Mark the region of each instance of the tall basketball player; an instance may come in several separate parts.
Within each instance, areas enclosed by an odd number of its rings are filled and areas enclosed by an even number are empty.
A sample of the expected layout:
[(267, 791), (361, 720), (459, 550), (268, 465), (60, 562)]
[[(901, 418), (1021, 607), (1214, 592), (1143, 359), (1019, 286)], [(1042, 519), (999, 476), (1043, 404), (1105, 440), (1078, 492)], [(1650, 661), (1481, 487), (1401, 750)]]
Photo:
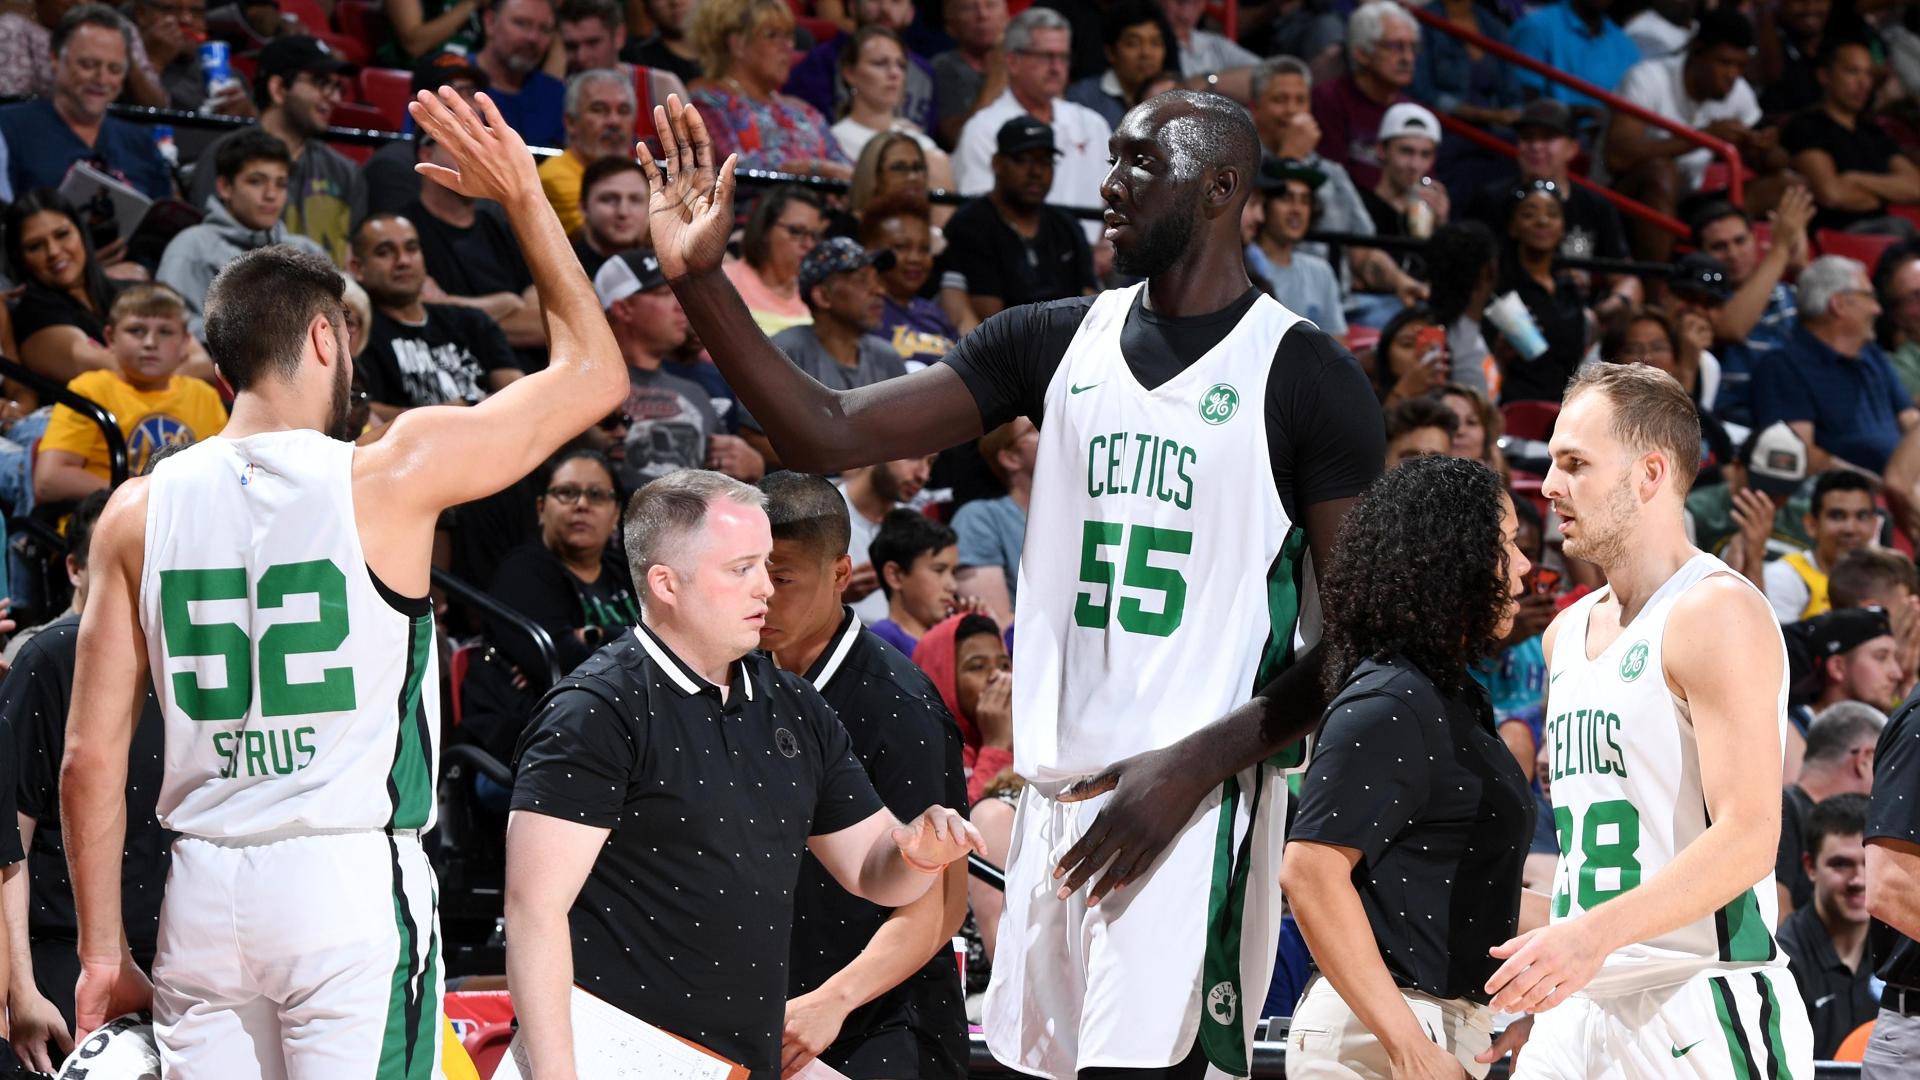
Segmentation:
[(1539, 1012), (1515, 1076), (1527, 1080), (1621, 1080), (1650, 1076), (1811, 1080), (1812, 1037), (1807, 1015), (1771, 931), (1777, 908), (1772, 872), (1778, 834), (1787, 688), (1785, 647), (1770, 605), (1744, 577), (1686, 541), (1683, 502), (1699, 464), (1700, 433), (1694, 405), (1675, 379), (1644, 365), (1602, 365), (1585, 369), (1570, 385), (1550, 443), (1553, 464), (1542, 488), (1561, 517), (1566, 552), (1600, 566), (1608, 584), (1561, 613), (1547, 632), (1551, 793), (1561, 852), (1551, 900), (1551, 923), (1492, 950), (1504, 962), (1488, 983), (1494, 1009)]
[[(324, 259), (273, 246), (235, 259), (212, 284), (207, 310), (208, 350), (237, 395), (227, 429), (117, 490), (94, 531), (91, 597), (82, 623), (62, 785), (64, 823), (79, 920), (78, 1036), (150, 1001), (168, 1077), (419, 1078), (438, 1076), (441, 1017), (435, 883), (417, 836), (433, 825), (438, 683), (428, 579), (434, 526), (443, 509), (487, 495), (535, 467), (565, 441), (617, 407), (627, 391), (624, 364), (589, 284), (543, 194), (527, 148), (483, 94), (471, 106), (445, 90), (411, 105), (413, 118), (455, 157), (458, 171), (421, 166), (428, 179), (505, 206), (544, 302), (553, 363), (472, 408), (420, 408), (400, 416), (383, 439), (363, 448), (329, 438), (347, 410), (350, 369), (340, 273)], [(129, 739), (149, 670), (164, 714), (166, 749), (159, 815), (177, 833), (151, 987), (130, 959), (121, 929), (119, 889)]]
[(1348, 505), (1380, 470), (1384, 433), (1362, 372), (1327, 336), (1248, 284), (1238, 231), (1258, 163), (1259, 141), (1244, 108), (1218, 95), (1174, 92), (1132, 110), (1109, 143), (1114, 165), (1100, 188), (1119, 266), (1145, 285), (999, 313), (937, 366), (867, 388), (835, 393), (806, 377), (761, 335), (719, 267), (733, 216), (733, 158), (717, 169), (699, 116), (674, 100), (657, 113), (672, 179), (649, 170), (653, 237), (664, 268), (698, 333), (788, 465), (821, 472), (942, 450), (1024, 414), (1042, 437), (1017, 595), (1015, 768), (1031, 782), (1019, 807), (986, 1024), (993, 1054), (1023, 1072), (1056, 1078), (1200, 1076), (1208, 1064), (1244, 1076), (1253, 1011), (1270, 978), (1278, 924), (1277, 868), (1286, 791), (1269, 759), (1309, 730), (1321, 705), (1316, 664), (1294, 661), (1318, 632), (1308, 553), (1324, 561)]

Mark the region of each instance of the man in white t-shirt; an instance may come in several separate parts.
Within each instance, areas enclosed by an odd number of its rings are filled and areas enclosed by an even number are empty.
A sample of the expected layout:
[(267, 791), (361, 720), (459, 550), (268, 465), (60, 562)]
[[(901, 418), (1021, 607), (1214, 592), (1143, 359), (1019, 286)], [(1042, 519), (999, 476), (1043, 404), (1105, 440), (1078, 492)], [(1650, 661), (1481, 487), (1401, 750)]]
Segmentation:
[[(962, 129), (953, 158), (955, 181), (962, 195), (976, 196), (988, 193), (994, 186), (992, 162), (998, 131), (1008, 120), (1025, 113), (1051, 126), (1059, 155), (1047, 201), (1054, 205), (1105, 209), (1099, 189), (1106, 175), (1111, 126), (1096, 111), (1064, 99), (1071, 55), (1071, 30), (1065, 18), (1051, 8), (1031, 7), (1012, 20), (1005, 35), (1007, 90), (997, 99), (970, 117)], [(1089, 243), (1098, 242), (1102, 224), (1095, 218), (1085, 221)]]
[[(1746, 166), (1765, 177), (1778, 175), (1788, 163), (1775, 130), (1755, 131), (1762, 114), (1754, 91), (1742, 75), (1753, 51), (1754, 33), (1745, 16), (1731, 9), (1702, 13), (1699, 28), (1684, 54), (1642, 61), (1627, 71), (1616, 92), (1625, 99), (1660, 116), (1732, 143)], [(1691, 141), (1673, 138), (1668, 132), (1622, 112), (1615, 112), (1604, 143), (1605, 164), (1617, 190), (1671, 216), (1682, 198), (1698, 190), (1713, 154)], [(1674, 237), (1659, 227), (1636, 220), (1634, 250), (1639, 257), (1665, 262), (1670, 257)], [(1771, 205), (1758, 184), (1746, 188), (1747, 204)]]

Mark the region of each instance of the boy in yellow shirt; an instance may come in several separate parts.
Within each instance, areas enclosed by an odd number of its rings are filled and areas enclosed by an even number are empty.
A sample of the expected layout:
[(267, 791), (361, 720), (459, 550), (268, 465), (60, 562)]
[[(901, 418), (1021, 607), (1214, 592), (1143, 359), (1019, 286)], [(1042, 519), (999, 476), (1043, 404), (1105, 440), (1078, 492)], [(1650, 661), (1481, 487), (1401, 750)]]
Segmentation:
[[(187, 307), (178, 293), (163, 284), (137, 284), (121, 292), (112, 305), (106, 327), (107, 342), (116, 359), (118, 368), (87, 371), (70, 381), (67, 388), (101, 405), (115, 417), (126, 442), (129, 475), (140, 475), (152, 454), (167, 445), (192, 443), (219, 433), (228, 417), (217, 392), (206, 382), (176, 373), (187, 358), (191, 341), (187, 328)], [(109, 485), (110, 461), (105, 436), (92, 421), (61, 404), (54, 408), (32, 469), (35, 501), (45, 503), (78, 499)]]

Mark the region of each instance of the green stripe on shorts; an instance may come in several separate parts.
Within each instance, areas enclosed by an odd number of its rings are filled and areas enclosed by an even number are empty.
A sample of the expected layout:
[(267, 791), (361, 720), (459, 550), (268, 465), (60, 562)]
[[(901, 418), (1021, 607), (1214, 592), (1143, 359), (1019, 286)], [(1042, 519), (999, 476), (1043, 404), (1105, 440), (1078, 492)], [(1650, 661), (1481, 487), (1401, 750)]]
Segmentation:
[(1764, 1080), (1749, 1048), (1733, 1002), (1730, 988), (1723, 978), (1710, 978), (1716, 1011), (1727, 1042), (1729, 1057), (1734, 1069), (1735, 1080)]

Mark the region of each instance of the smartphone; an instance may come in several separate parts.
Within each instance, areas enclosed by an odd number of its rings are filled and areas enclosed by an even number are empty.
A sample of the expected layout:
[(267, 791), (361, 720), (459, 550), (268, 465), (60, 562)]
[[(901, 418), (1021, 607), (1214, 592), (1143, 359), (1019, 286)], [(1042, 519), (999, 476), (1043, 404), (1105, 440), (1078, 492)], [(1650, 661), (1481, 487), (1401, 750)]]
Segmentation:
[(1556, 594), (1561, 580), (1561, 574), (1558, 570), (1548, 567), (1535, 566), (1527, 575), (1524, 585), (1527, 591), (1534, 594), (1551, 596)]
[(1446, 336), (1446, 328), (1436, 325), (1422, 327), (1417, 333), (1415, 341), (1415, 352), (1422, 360), (1438, 352), (1444, 352)]

